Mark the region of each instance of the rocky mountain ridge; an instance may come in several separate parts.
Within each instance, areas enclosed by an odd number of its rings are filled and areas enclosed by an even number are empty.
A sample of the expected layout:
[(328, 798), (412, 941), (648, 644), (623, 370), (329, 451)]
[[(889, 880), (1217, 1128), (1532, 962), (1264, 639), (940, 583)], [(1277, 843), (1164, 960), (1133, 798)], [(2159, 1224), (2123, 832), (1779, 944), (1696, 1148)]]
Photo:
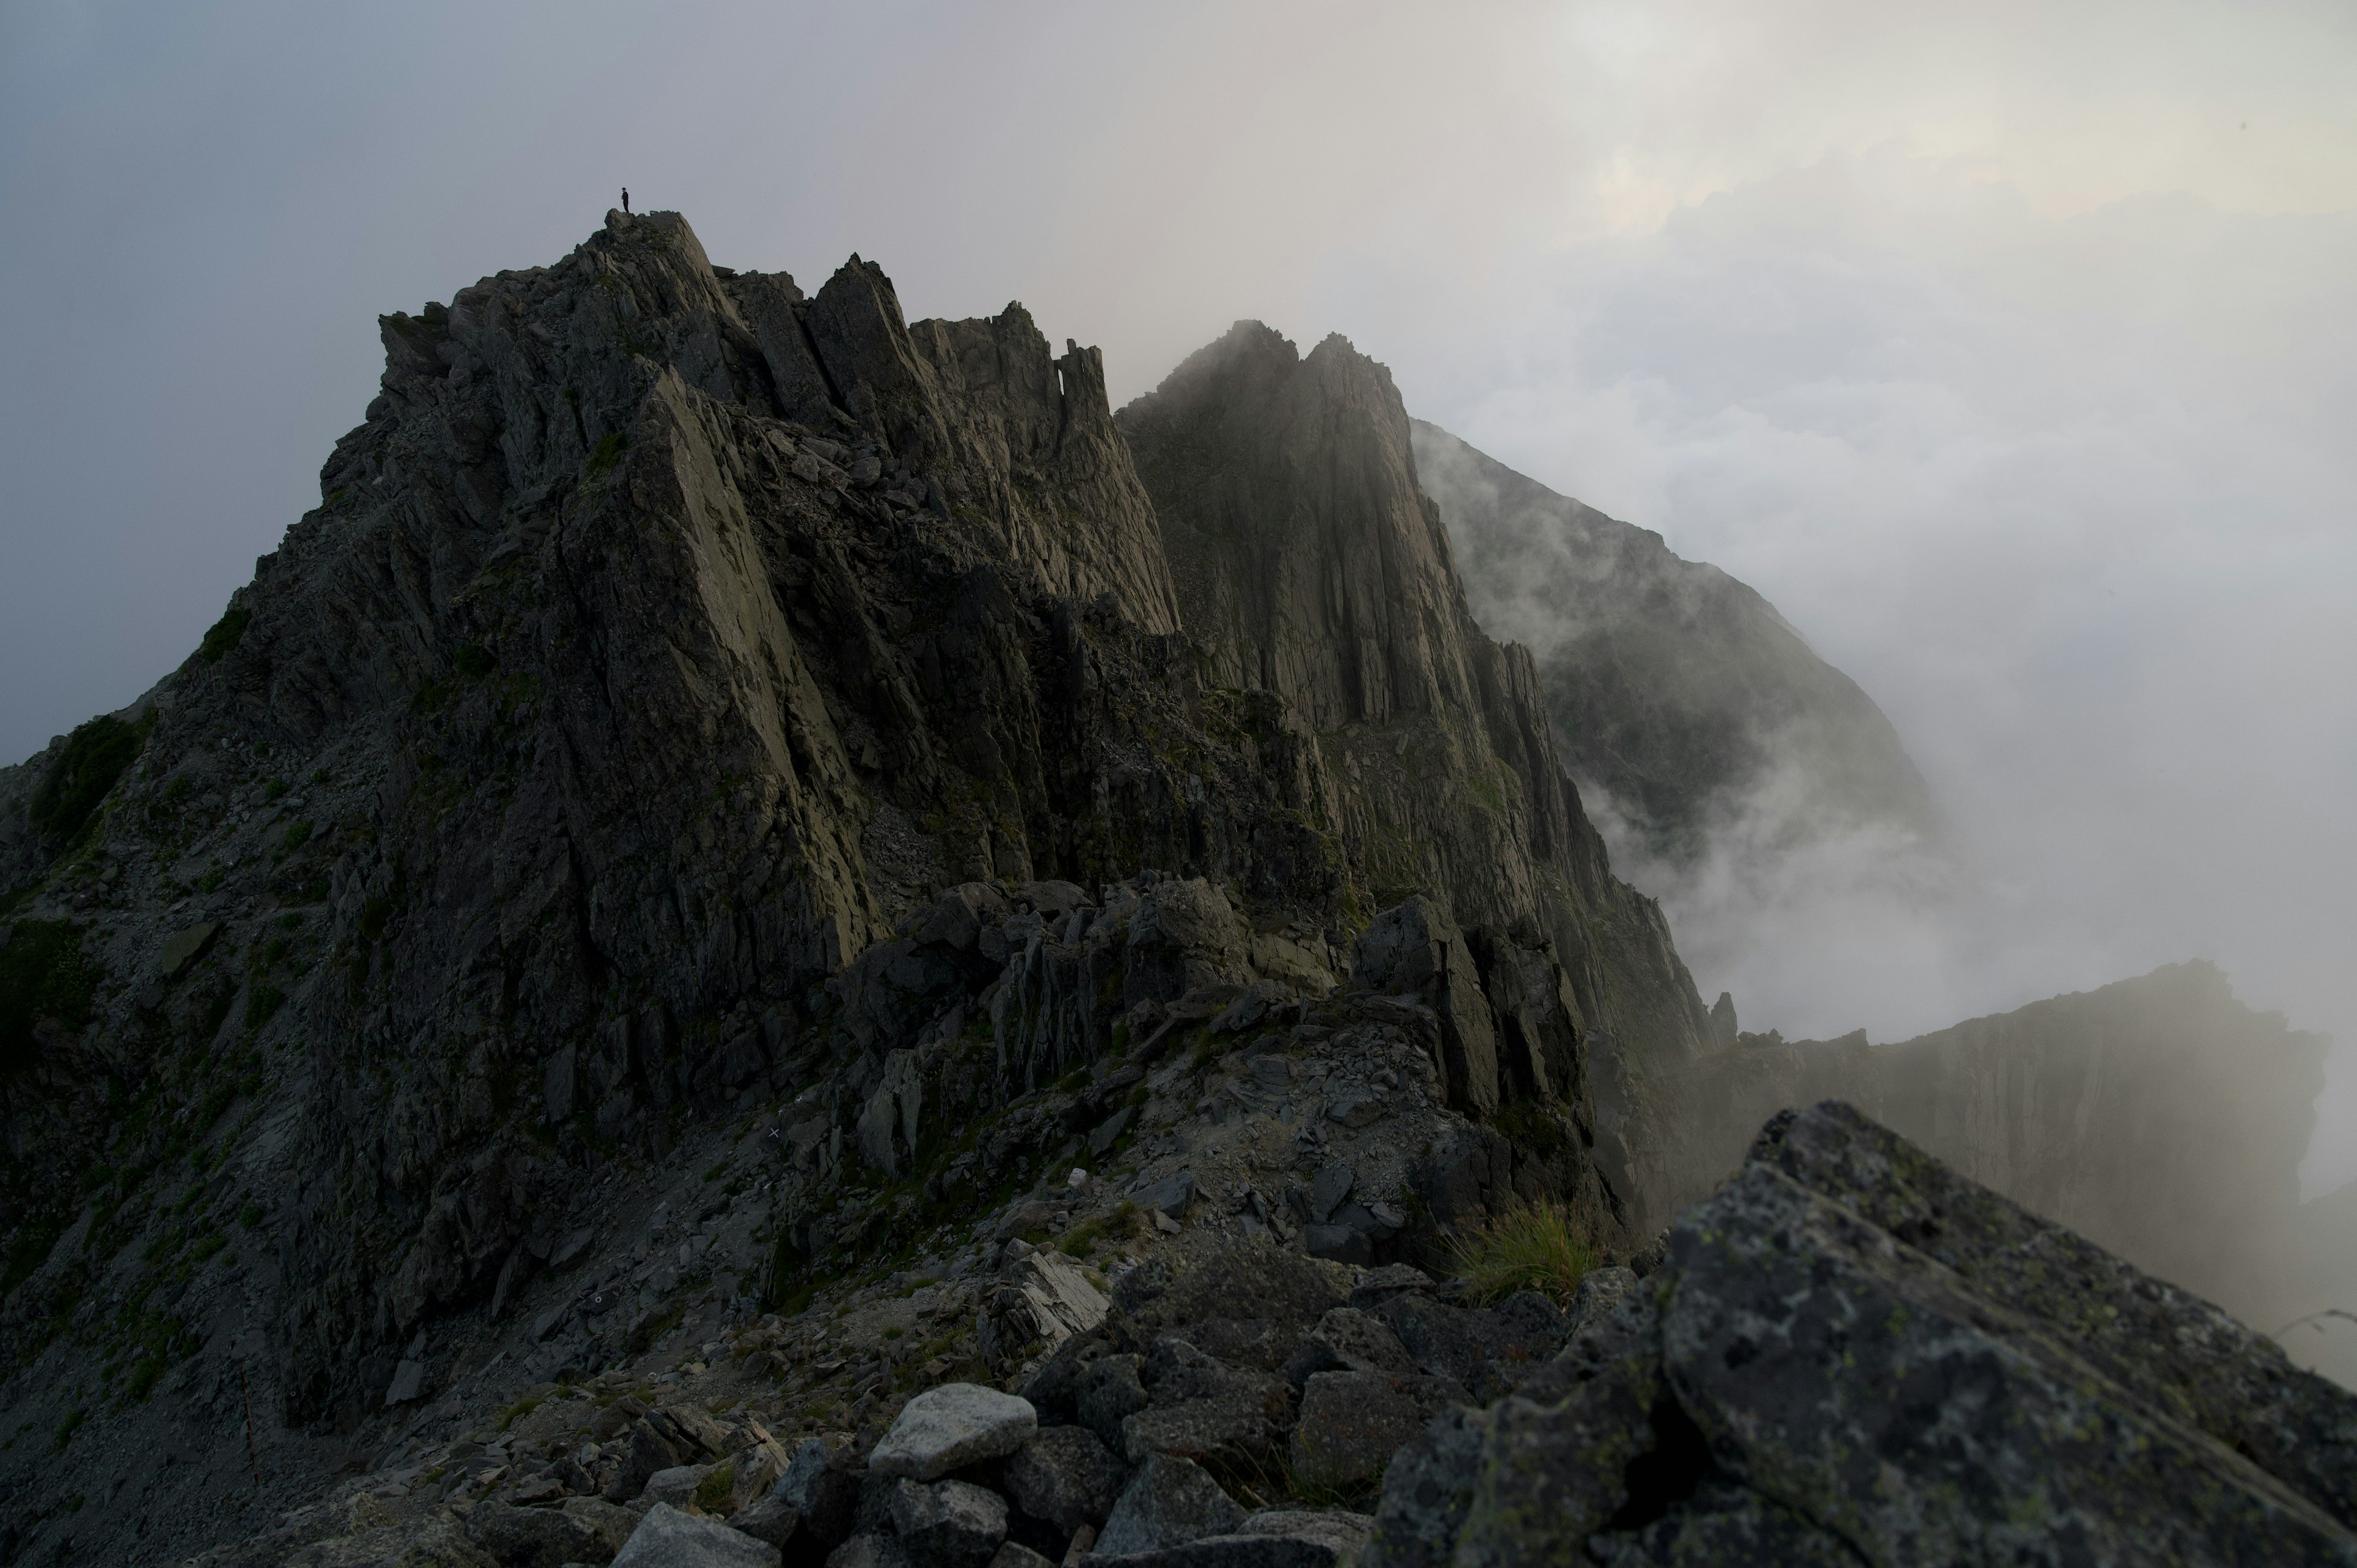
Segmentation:
[(1567, 767), (1592, 801), (1604, 799), (1649, 855), (1678, 867), (1704, 857), (1714, 839), (1739, 832), (1749, 854), (1774, 855), (1832, 835), (1878, 832), (1898, 844), (1939, 843), (1944, 830), (1928, 788), (1889, 720), (1854, 681), (1824, 660), (1762, 596), (1714, 566), (1673, 554), (1658, 533), (1619, 521), (1514, 471), (1437, 425), (1419, 420), (1411, 425), (1417, 474), (1446, 523), (1475, 617), (1486, 629), (1532, 647), (1554, 734)]
[[(1780, 1249), (1823, 1261), (1836, 1320), (1883, 1287), (1974, 1333), (2009, 1411), (2051, 1414), (2053, 1326), (2110, 1305), (2207, 1348), (2139, 1380), (2100, 1357), (2097, 1415), (2223, 1477), (2210, 1513), (2179, 1497), (2136, 1541), (2226, 1541), (2258, 1518), (2346, 1555), (2348, 1406), (2221, 1318), (1955, 1178), (1843, 1111), (1780, 1124), (1717, 1199), (1760, 1246), (1714, 1260), (1713, 1209), (1653, 1240), (1670, 1153), (1734, 1023), (1704, 1011), (1654, 906), (1616, 880), (1557, 756), (1534, 663), (1480, 630), (1389, 374), (1336, 338), (1308, 354), (1247, 322), (1115, 415), (1093, 350), (1054, 352), (1018, 305), (986, 321), (908, 323), (883, 272), (856, 256), (820, 289), (712, 265), (676, 214), (620, 215), (569, 256), (383, 320), (383, 391), (322, 469), (322, 499), (156, 691), (0, 776), (0, 1217), (8, 1239), (0, 1296), (0, 1560), (427, 1564), (804, 1561), (839, 1567), (1329, 1567), (1442, 1548), (1469, 1527), (1501, 1560), (1571, 1548), (1663, 1562), (1742, 1533), (1896, 1561), (1916, 1543), (1691, 1387), (1693, 1306), (1753, 1315)], [(1435, 1434), (1498, 1432), (1602, 1388), (1624, 1495), (1556, 1541), (1510, 1542), (1516, 1479)], [(1598, 1252), (1577, 1298), (1480, 1299), (1449, 1277), (1491, 1219), (1542, 1213)], [(2034, 1499), (2004, 1442), (1965, 1456), (1989, 1497), (2117, 1510), (2158, 1485), (2046, 1452)], [(2066, 1259), (2068, 1283), (2035, 1291), (1946, 1247), (1914, 1199), (2014, 1256)], [(1752, 1376), (1841, 1380), (1805, 1323)], [(2325, 1468), (2283, 1460), (2271, 1431), (2314, 1433)]]
[[(989, 321), (905, 323), (887, 278), (857, 257), (807, 298), (788, 277), (714, 267), (675, 214), (619, 215), (558, 266), (503, 274), (383, 326), (383, 391), (322, 469), (322, 505), (296, 524), (190, 660), (130, 719), (98, 721), (0, 782), (13, 903), (5, 953), (19, 1049), (4, 1083), (10, 1268), (0, 1337), (17, 1369), (12, 1404), (116, 1414), (79, 1441), (138, 1454), (167, 1378), (204, 1388), (196, 1427), (249, 1407), (295, 1451), (431, 1397), (478, 1330), (565, 1270), (610, 1276), (609, 1244), (576, 1240), (713, 1126), (785, 1102), (757, 1182), (764, 1268), (739, 1254), (726, 1300), (888, 1255), (936, 1218), (1039, 1176), (1042, 1159), (1116, 1119), (1135, 1077), (1079, 1111), (1040, 1098), (1125, 1050), (1178, 1049), (1229, 1016), (1302, 1026), (1378, 934), (1362, 984), (1418, 992), (1421, 1009), (1340, 1031), (1401, 1058), (1391, 1093), (1424, 1092), (1455, 1132), (1368, 1190), (1334, 1248), (1436, 1245), (1436, 1191), (1561, 1197), (1606, 1244), (1627, 1244), (1621, 1205), (1592, 1159), (1583, 1055), (1591, 1036), (1690, 1054), (1703, 1016), (1656, 909), (1609, 878), (1554, 758), (1527, 671), (1470, 626), (1444, 554), (1387, 585), (1402, 607), (1457, 607), (1414, 629), (1417, 659), (1491, 682), (1454, 772), (1372, 771), (1303, 716), (1304, 690), (1225, 682), (1224, 633), (1190, 631), (1157, 518), (1088, 349), (1054, 356), (1019, 306)], [(685, 1273), (665, 1288), (643, 1261), (593, 1292), (585, 1357), (647, 1345)], [(1389, 538), (1390, 510), (1341, 508), (1297, 569), (1340, 577), (1354, 538)], [(145, 1502), (115, 1525), (175, 1530), (174, 1477), (132, 1461)], [(1351, 386), (1403, 455), (1405, 416), (1381, 373), (1357, 360)], [(1398, 846), (1422, 833), (1485, 846), (1482, 859), (1419, 860)], [(1502, 1117), (1481, 1158), (1450, 1166), (1445, 1149)]]

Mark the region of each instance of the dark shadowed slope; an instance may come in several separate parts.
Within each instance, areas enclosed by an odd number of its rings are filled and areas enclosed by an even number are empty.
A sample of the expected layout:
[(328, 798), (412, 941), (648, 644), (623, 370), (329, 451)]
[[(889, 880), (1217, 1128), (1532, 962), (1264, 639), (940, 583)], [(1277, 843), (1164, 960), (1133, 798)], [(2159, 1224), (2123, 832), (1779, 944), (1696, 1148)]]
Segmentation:
[(1551, 935), (1573, 976), (1588, 1025), (1653, 1060), (1679, 1060), (1699, 1048), (1707, 1025), (1656, 906), (1618, 880), (1558, 759), (1528, 650), (1486, 637), (1470, 616), (1439, 518), (1419, 485), (1407, 418), (1388, 371), (1333, 336), (1308, 355), (1259, 322), (1242, 322), (1116, 415), (1156, 510), (1186, 628), (1206, 650), (1215, 685), (1275, 695), (1308, 723), (1336, 790), (1342, 842), (1378, 890), (1446, 889), (1466, 925)]
[(1494, 636), (1524, 641), (1534, 650), (1558, 746), (1582, 788), (1603, 791), (1656, 856), (1684, 863), (1701, 854), (1715, 826), (1745, 811), (1773, 812), (1767, 834), (1794, 842), (1872, 824), (1930, 836), (1940, 822), (1921, 779), (1888, 719), (1851, 679), (1824, 661), (1760, 595), (1710, 564), (1681, 560), (1656, 533), (1618, 521), (1512, 470), (1435, 425), (1412, 423), (1417, 472), (1442, 511), (1475, 618)]

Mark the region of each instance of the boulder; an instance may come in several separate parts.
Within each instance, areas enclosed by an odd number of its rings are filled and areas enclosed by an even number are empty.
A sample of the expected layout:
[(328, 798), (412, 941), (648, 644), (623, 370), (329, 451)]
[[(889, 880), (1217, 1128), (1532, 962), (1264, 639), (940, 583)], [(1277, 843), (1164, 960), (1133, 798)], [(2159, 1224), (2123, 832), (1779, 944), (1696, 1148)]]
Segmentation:
[(1422, 1372), (1456, 1380), (1481, 1399), (1492, 1399), (1516, 1385), (1555, 1355), (1569, 1338), (1569, 1322), (1560, 1309), (1539, 1293), (1524, 1291), (1493, 1308), (1463, 1308), (1441, 1303), (1417, 1292), (1398, 1295), (1376, 1307), (1372, 1315), (1390, 1327)]
[(610, 1542), (591, 1520), (555, 1509), (514, 1507), (493, 1499), (476, 1503), (464, 1520), (465, 1534), (505, 1568), (560, 1568), (565, 1563), (601, 1561), (610, 1557), (619, 1542)]
[(1445, 1563), (1737, 1561), (1892, 1563), (2001, 1561), (2344, 1564), (2357, 1561), (2357, 1397), (2291, 1365), (2276, 1347), (2224, 1314), (1959, 1176), (1847, 1106), (1833, 1102), (1772, 1119), (1736, 1176), (1673, 1226), (1662, 1265), (1585, 1326), (1560, 1357), (1490, 1410), (1445, 1412), (1396, 1458), (1386, 1476), (1368, 1568), (1435, 1568)]
[(1319, 1372), (1344, 1371), (1410, 1375), (1419, 1370), (1411, 1356), (1392, 1329), (1380, 1319), (1356, 1308), (1345, 1306), (1328, 1311), (1286, 1363), (1283, 1374), (1297, 1387)]
[(1123, 1444), (1122, 1423), (1129, 1416), (1146, 1408), (1150, 1402), (1141, 1380), (1142, 1356), (1132, 1355), (1106, 1355), (1082, 1370), (1073, 1380), (1073, 1410), (1079, 1423), (1099, 1438), (1111, 1452)]
[(1627, 1266), (1612, 1265), (1594, 1269), (1583, 1277), (1565, 1315), (1569, 1336), (1575, 1336), (1589, 1324), (1599, 1320), (1641, 1283), (1636, 1273)]
[(985, 1363), (996, 1369), (1013, 1368), (1042, 1346), (1051, 1351), (1073, 1335), (1094, 1328), (1103, 1321), (1109, 1303), (1073, 1262), (1059, 1252), (1039, 1251), (1020, 1259), (1004, 1280), (985, 1296), (977, 1316), (977, 1340)]
[[(860, 1487), (849, 1453), (837, 1455), (818, 1438), (806, 1438), (797, 1446), (784, 1473), (753, 1513), (775, 1501), (794, 1514), (798, 1520), (792, 1531), (799, 1539), (798, 1553), (817, 1556), (842, 1543), (854, 1532)], [(772, 1531), (784, 1527), (778, 1514), (760, 1514), (762, 1520), (779, 1520), (768, 1528)], [(763, 1536), (783, 1546), (773, 1532)]]
[(942, 1480), (925, 1484), (901, 1477), (893, 1481), (885, 1501), (894, 1530), (909, 1560), (920, 1568), (984, 1568), (1007, 1534), (1007, 1505), (996, 1492), (963, 1480)]
[(1353, 1568), (1372, 1532), (1372, 1522), (1363, 1516), (1338, 1509), (1270, 1509), (1250, 1514), (1232, 1533), (1203, 1537), (1159, 1550), (1118, 1556), (1097, 1555), (1087, 1560), (1092, 1568)]
[(1313, 1485), (1349, 1487), (1380, 1478), (1396, 1450), (1423, 1431), (1435, 1414), (1451, 1405), (1470, 1402), (1464, 1387), (1447, 1378), (1375, 1371), (1325, 1371), (1309, 1376), (1305, 1384), (1299, 1417), (1292, 1434), (1291, 1454), (1296, 1471)]
[(1127, 1468), (1092, 1431), (1081, 1425), (1040, 1427), (1006, 1460), (1001, 1477), (1008, 1498), (1026, 1514), (1047, 1522), (1068, 1536), (1083, 1525), (1102, 1525), (1127, 1482)]
[(852, 1536), (830, 1552), (824, 1560), (824, 1568), (911, 1568), (910, 1561), (897, 1537), (888, 1533), (865, 1531)]
[(1202, 1467), (1184, 1458), (1157, 1454), (1143, 1459), (1121, 1493), (1098, 1536), (1095, 1550), (1100, 1556), (1116, 1556), (1157, 1551), (1204, 1537), (1227, 1533), (1241, 1525), (1246, 1514)]
[(716, 1520), (693, 1516), (659, 1501), (648, 1512), (612, 1561), (616, 1568), (781, 1568), (778, 1548)]
[(929, 1481), (965, 1466), (1014, 1453), (1037, 1428), (1037, 1414), (1028, 1401), (973, 1383), (950, 1383), (920, 1393), (904, 1405), (888, 1432), (868, 1455), (868, 1468), (873, 1474)]
[(1157, 1341), (1146, 1360), (1143, 1376), (1152, 1402), (1149, 1408), (1123, 1419), (1123, 1452), (1133, 1464), (1156, 1452), (1199, 1460), (1214, 1459), (1248, 1467), (1270, 1460), (1281, 1450), (1281, 1434), (1291, 1416), (1292, 1389), (1280, 1376), (1231, 1366), (1182, 1339), (1167, 1337)]
[(1181, 1171), (1168, 1177), (1134, 1188), (1127, 1196), (1141, 1210), (1157, 1209), (1174, 1219), (1182, 1219), (1196, 1195), (1196, 1184), (1191, 1172)]
[(796, 1538), (804, 1519), (802, 1510), (793, 1506), (773, 1487), (770, 1493), (732, 1516), (729, 1521), (732, 1527), (766, 1541), (782, 1550)]
[(658, 1471), (649, 1478), (640, 1494), (640, 1498), (685, 1509), (693, 1501), (698, 1489), (715, 1468), (711, 1464), (676, 1466)]
[(1162, 880), (1145, 891), (1132, 918), (1123, 956), (1125, 993), (1130, 1004), (1141, 1001), (1175, 1002), (1192, 991), (1225, 984), (1241, 984), (1249, 979), (1246, 933), (1222, 889), (1199, 877)]

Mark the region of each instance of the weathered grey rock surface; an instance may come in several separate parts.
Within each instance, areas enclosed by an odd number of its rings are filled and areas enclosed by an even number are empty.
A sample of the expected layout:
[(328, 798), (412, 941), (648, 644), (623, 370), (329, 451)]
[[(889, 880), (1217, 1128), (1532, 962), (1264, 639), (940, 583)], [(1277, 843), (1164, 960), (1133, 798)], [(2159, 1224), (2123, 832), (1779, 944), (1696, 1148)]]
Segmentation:
[(1655, 532), (1620, 521), (1519, 474), (1437, 426), (1418, 420), (1410, 426), (1418, 475), (1446, 525), (1474, 617), (1488, 632), (1531, 647), (1557, 747), (1584, 791), (1602, 792), (1657, 857), (1684, 863), (1702, 854), (1713, 832), (1750, 811), (1757, 851), (1787, 848), (1835, 832), (1874, 827), (1913, 839), (1936, 839), (1942, 823), (1922, 779), (1887, 717), (1854, 682), (1822, 660), (1761, 595), (1711, 565), (1680, 559)]
[[(1092, 349), (1055, 354), (1019, 305), (987, 321), (907, 323), (884, 273), (856, 257), (809, 296), (786, 277), (716, 268), (677, 214), (619, 214), (558, 265), (501, 274), (382, 327), (382, 392), (322, 467), (320, 505), (294, 525), (188, 661), (141, 702), (0, 775), (0, 1106), (8, 1404), (63, 1454), (0, 1449), (0, 1509), (39, 1551), (176, 1552), (275, 1528), (272, 1477), (401, 1471), (407, 1454), (479, 1447), (468, 1486), (623, 1498), (755, 1472), (628, 1380), (645, 1410), (615, 1431), (492, 1464), (477, 1406), (499, 1389), (573, 1388), (722, 1340), (686, 1340), (921, 1244), (959, 1278), (962, 1326), (928, 1359), (1002, 1379), (1095, 1324), (1105, 1283), (1080, 1278), (1092, 1251), (1129, 1242), (1119, 1189), (1057, 1186), (1082, 1161), (1167, 1197), (1146, 1221), (1164, 1245), (1239, 1232), (1371, 1263), (1437, 1253), (1449, 1232), (1513, 1197), (1559, 1197), (1612, 1247), (1628, 1242), (1621, 1201), (1591, 1153), (1584, 1042), (1611, 1027), (1691, 1054), (1704, 1016), (1655, 909), (1613, 880), (1555, 759), (1527, 662), (1479, 635), (1412, 472), (1403, 414), (1381, 369), (1338, 349), (1323, 397), (1340, 423), (1291, 429), (1285, 453), (1368, 481), (1324, 488), (1314, 537), (1268, 517), (1296, 591), (1327, 577), (1365, 623), (1323, 673), (1296, 639), (1280, 679), (1249, 678), (1266, 628), (1190, 608)], [(1455, 931), (1448, 975), (1351, 973), (1366, 924), (1414, 886), (1428, 928)], [(1035, 1241), (1087, 1219), (1065, 1261), (969, 1253), (966, 1226), (1021, 1196)], [(1252, 1425), (1211, 1396), (1146, 1422), (1280, 1455), (1283, 1423)], [(1310, 1222), (1294, 1160), (1355, 1172), (1349, 1196)], [(909, 1391), (864, 1363), (825, 1374), (853, 1409)]]
[(1261, 323), (1242, 322), (1116, 416), (1153, 502), (1184, 619), (1203, 641), (1215, 682), (1247, 707), (1275, 699), (1314, 734), (1332, 783), (1325, 822), (1362, 861), (1384, 904), (1418, 887), (1446, 889), (1457, 921), (1533, 942), (1543, 932), (1564, 960), (1585, 1026), (1614, 1035), (1650, 1059), (1677, 1060), (1702, 1049), (1708, 1023), (1656, 906), (1610, 875), (1601, 841), (1564, 776), (1529, 650), (1485, 637), (1469, 610), (1437, 509), (1420, 486), (1408, 419), (1388, 371), (1333, 336), (1307, 355)]
[(2150, 1277), (1957, 1174), (1846, 1105), (1831, 1102), (1771, 1122), (1737, 1176), (1673, 1227), (1663, 1265), (1510, 1399), (1438, 1420), (1388, 1471), (1369, 1568), (1463, 1563), (1949, 1562), (2350, 1563), (2357, 1560), (2357, 1397), (2287, 1362), (2278, 1348), (2214, 1307)]

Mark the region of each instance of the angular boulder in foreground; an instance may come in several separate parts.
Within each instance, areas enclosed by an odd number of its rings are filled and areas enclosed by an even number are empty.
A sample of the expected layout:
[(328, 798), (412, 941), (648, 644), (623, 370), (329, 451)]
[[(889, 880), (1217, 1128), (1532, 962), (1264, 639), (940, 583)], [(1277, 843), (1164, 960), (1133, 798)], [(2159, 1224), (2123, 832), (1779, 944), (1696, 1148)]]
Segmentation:
[(1449, 1412), (1394, 1459), (1367, 1568), (1600, 1562), (2357, 1563), (2357, 1398), (2305, 1371), (2219, 1309), (2152, 1278), (1960, 1176), (1845, 1104), (1831, 1101), (1770, 1121), (1738, 1175), (1672, 1228), (1663, 1265), (1541, 1374), (1486, 1411)]

